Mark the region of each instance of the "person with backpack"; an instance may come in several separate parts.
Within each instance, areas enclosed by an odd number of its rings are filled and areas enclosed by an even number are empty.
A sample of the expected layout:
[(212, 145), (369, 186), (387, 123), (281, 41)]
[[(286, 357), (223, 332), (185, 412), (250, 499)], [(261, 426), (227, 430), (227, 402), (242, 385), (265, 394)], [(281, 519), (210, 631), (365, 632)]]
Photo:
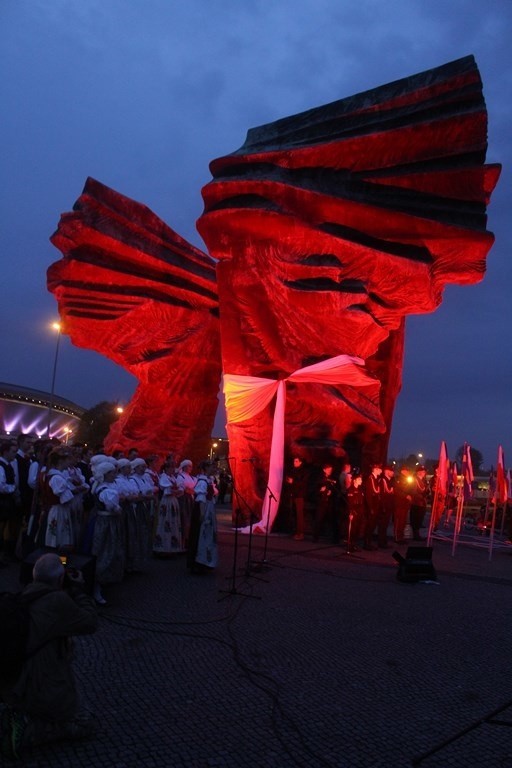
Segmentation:
[[(79, 701), (71, 663), (72, 636), (94, 633), (99, 625), (94, 599), (85, 593), (83, 575), (78, 571), (66, 570), (57, 554), (49, 553), (41, 556), (34, 565), (32, 582), (22, 591), (20, 600), (28, 607), (29, 619), (24, 658), (18, 675), (13, 681), (0, 680), (0, 694), (6, 705), (1, 718), (1, 750), (4, 757), (19, 758), (25, 749), (60, 740), (84, 739), (92, 735), (94, 727), (91, 717), (79, 712)], [(2, 624), (2, 642), (6, 633)]]

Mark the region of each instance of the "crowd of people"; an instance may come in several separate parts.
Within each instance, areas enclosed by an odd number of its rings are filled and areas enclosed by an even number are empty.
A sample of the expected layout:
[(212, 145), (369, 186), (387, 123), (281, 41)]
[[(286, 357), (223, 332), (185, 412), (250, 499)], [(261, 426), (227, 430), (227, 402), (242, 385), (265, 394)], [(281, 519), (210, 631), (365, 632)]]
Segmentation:
[(217, 565), (217, 546), (215, 504), (218, 489), (208, 461), (200, 463), (194, 473), (192, 460), (184, 459), (177, 467), (170, 453), (161, 467), (156, 456), (140, 457), (135, 447), (125, 454), (119, 450), (107, 456), (100, 449), (95, 453), (86, 447), (57, 444), (51, 440), (35, 440), (28, 435), (22, 435), (16, 440), (4, 440), (0, 445), (0, 568), (14, 560), (23, 558), (28, 551), (43, 547), (60, 552), (75, 552), (94, 555), (96, 559), (96, 579), (94, 596), (98, 604), (104, 604), (103, 586), (121, 582), (126, 573), (141, 572), (150, 554), (161, 557), (184, 553), (189, 570), (196, 574)]
[(294, 539), (303, 541), (306, 531), (305, 504), (308, 499), (313, 510), (312, 529), (312, 539), (317, 542), (321, 535), (329, 535), (333, 544), (346, 543), (351, 552), (360, 548), (371, 550), (388, 547), (390, 542), (389, 528), (392, 522), (392, 537), (395, 543), (406, 543), (406, 526), (410, 524), (412, 537), (416, 541), (423, 540), (421, 532), (428, 503), (432, 490), (427, 480), (425, 466), (417, 466), (414, 472), (403, 466), (396, 477), (394, 465), (371, 464), (369, 473), (364, 476), (347, 462), (343, 464), (339, 473), (335, 473), (333, 463), (324, 463), (319, 474), (305, 464), (301, 458), (295, 457), (285, 479), (282, 505), (295, 523)]

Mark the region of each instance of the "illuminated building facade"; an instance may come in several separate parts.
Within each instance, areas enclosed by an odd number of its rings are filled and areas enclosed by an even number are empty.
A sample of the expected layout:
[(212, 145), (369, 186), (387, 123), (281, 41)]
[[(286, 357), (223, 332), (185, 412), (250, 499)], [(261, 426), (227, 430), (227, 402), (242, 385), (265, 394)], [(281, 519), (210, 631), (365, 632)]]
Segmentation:
[(65, 442), (71, 441), (76, 433), (80, 420), (85, 410), (76, 404), (61, 397), (37, 390), (5, 383), (0, 383), (0, 437), (18, 436), (20, 434), (31, 434), (40, 437), (50, 436)]

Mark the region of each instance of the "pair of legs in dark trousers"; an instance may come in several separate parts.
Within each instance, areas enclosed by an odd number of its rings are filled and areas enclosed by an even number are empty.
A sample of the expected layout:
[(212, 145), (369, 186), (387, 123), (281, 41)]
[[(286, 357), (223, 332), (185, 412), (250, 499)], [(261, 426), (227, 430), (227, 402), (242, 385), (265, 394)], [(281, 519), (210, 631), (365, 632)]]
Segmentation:
[(305, 528), (304, 507), (304, 498), (300, 497), (295, 497), (292, 502), (295, 512), (296, 523), (295, 530), (295, 535), (298, 537), (304, 537)]
[(395, 503), (394, 516), (394, 537), (396, 542), (404, 542), (405, 538), (405, 529), (409, 512), (409, 503), (407, 500), (397, 499)]
[(332, 539), (333, 543), (338, 543), (339, 539), (339, 525), (337, 516), (335, 512), (333, 500), (331, 496), (321, 495), (319, 501), (315, 517), (313, 536), (313, 540), (317, 541), (322, 532), (326, 520), (332, 531)]
[(387, 546), (388, 538), (387, 533), (389, 524), (391, 520), (393, 512), (393, 504), (383, 504), (377, 516), (377, 527), (378, 545), (383, 548)]
[(373, 534), (377, 525), (379, 510), (378, 508), (373, 508), (371, 509), (367, 509), (366, 513), (366, 517), (364, 533), (364, 547), (367, 549), (374, 548), (372, 542)]
[(426, 506), (419, 506), (413, 504), (410, 508), (410, 521), (412, 529), (413, 534), (413, 538), (418, 540), (421, 539), (420, 534), (420, 530), (423, 526), (423, 522), (426, 510)]

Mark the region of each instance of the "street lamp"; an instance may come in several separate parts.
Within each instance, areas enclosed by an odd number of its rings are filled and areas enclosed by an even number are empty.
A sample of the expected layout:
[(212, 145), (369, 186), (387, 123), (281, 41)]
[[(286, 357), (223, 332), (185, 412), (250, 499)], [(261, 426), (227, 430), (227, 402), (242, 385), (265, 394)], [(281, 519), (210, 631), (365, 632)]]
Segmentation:
[(210, 462), (213, 458), (213, 451), (218, 447), (218, 443), (217, 442), (213, 442), (211, 447), (209, 456)]
[(60, 340), (62, 327), (60, 323), (54, 322), (51, 326), (52, 329), (57, 332), (57, 336), (53, 369), (52, 381), (50, 398), (50, 402), (48, 410), (47, 436), (49, 439), (50, 435), (51, 419), (54, 402), (54, 395), (57, 366)]
[(121, 406), (117, 406), (116, 409), (117, 414), (121, 415), (124, 411), (124, 408)]

